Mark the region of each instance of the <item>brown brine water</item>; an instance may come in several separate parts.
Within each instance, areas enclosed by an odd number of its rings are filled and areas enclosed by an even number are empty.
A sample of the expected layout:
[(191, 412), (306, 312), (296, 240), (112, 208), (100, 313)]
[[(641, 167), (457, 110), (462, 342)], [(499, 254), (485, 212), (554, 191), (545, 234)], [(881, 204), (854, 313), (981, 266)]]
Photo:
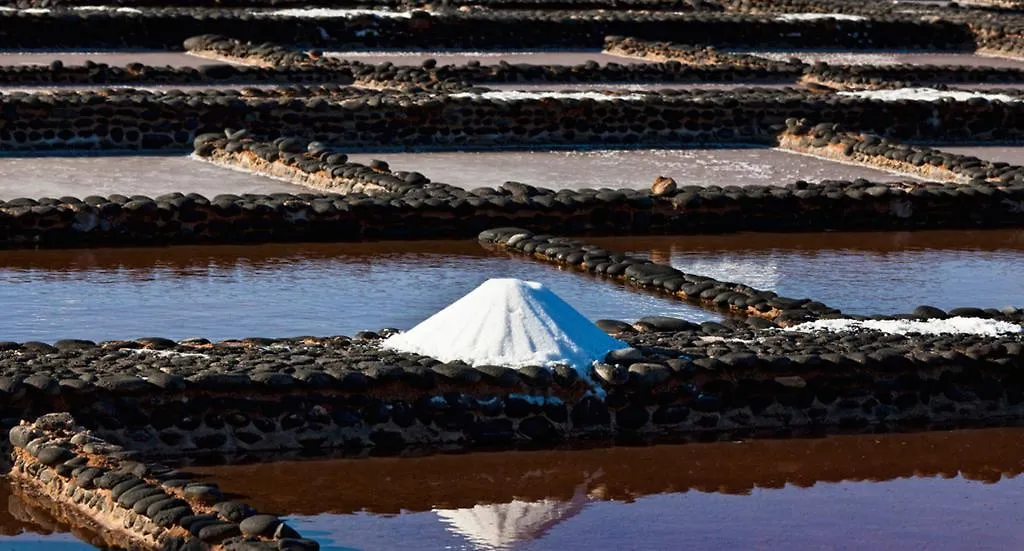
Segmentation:
[[(408, 329), (492, 277), (513, 277), (543, 282), (592, 320), (606, 318), (632, 320), (648, 315), (672, 315), (698, 321), (718, 316), (663, 295), (655, 295), (527, 259), (485, 250), (473, 240), (330, 244), (298, 244), (19, 251), (0, 251), (0, 303), (6, 312), (0, 340), (115, 339), (148, 336), (225, 338), (347, 334), (386, 327)], [(611, 250), (631, 251), (694, 273), (773, 290), (787, 296), (812, 298), (851, 313), (903, 313), (919, 305), (999, 307), (1024, 304), (1024, 231), (780, 234), (738, 234), (715, 236), (669, 236), (590, 239)]]

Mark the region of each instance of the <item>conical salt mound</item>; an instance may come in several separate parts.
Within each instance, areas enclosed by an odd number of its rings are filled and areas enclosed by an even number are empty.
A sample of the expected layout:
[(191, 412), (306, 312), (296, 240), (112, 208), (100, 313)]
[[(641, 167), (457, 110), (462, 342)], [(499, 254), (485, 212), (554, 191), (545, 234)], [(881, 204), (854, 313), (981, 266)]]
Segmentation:
[(512, 279), (491, 279), (409, 331), (392, 336), (383, 343), (386, 348), (430, 356), (445, 362), (461, 360), (471, 365), (499, 365), (513, 367), (566, 363), (578, 369), (588, 368), (595, 360), (602, 360), (609, 351), (628, 347), (628, 345), (609, 336), (563, 300), (539, 283)]

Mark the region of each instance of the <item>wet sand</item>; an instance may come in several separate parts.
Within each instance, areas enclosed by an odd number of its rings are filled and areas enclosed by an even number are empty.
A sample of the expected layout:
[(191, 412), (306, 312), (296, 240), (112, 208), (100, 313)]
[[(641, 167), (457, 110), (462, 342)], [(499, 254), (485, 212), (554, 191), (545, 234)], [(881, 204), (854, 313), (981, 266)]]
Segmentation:
[(75, 156), (0, 156), (0, 199), (7, 200), (19, 197), (31, 198), (73, 196), (81, 198), (91, 195), (107, 196), (111, 194), (135, 195), (140, 194), (152, 197), (171, 192), (196, 192), (211, 198), (216, 194), (270, 193), (281, 192), (296, 193), (313, 192), (308, 188), (290, 184), (265, 177), (223, 168), (182, 155), (105, 155), (101, 156), (79, 155)]
[(152, 66), (195, 67), (206, 65), (227, 63), (190, 55), (183, 52), (153, 51), (40, 51), (25, 50), (21, 51), (0, 50), (0, 66), (17, 65), (47, 65), (53, 61), (59, 60), (67, 66), (84, 65), (87, 60), (96, 63), (103, 63), (113, 66), (122, 66), (136, 62)]
[(495, 187), (508, 180), (554, 189), (599, 188), (648, 188), (657, 176), (670, 176), (680, 185), (786, 185), (800, 180), (811, 181), (864, 178), (877, 182), (915, 180), (910, 176), (894, 174), (871, 168), (848, 165), (767, 148), (715, 149), (641, 150), (541, 151), (527, 151), (353, 154), (349, 157), (356, 162), (367, 162), (371, 159), (378, 158), (388, 161), (392, 170), (419, 171), (431, 179), (469, 189), (484, 186)]
[(786, 61), (795, 57), (807, 63), (823, 62), (834, 65), (890, 65), (901, 64), (924, 65), (952, 65), (1015, 68), (1019, 69), (1024, 68), (1024, 59), (1017, 59), (968, 53), (933, 52), (926, 53), (883, 51), (848, 51), (807, 49), (809, 50), (729, 50), (734, 52), (755, 55), (781, 61)]
[(595, 49), (579, 51), (516, 51), (506, 52), (484, 51), (331, 51), (323, 53), (327, 56), (375, 64), (390, 62), (396, 65), (421, 65), (426, 59), (434, 59), (438, 65), (463, 65), (471, 61), (478, 61), (483, 65), (496, 65), (503, 61), (511, 64), (558, 65), (580, 65), (592, 60), (602, 65), (610, 63), (627, 64), (651, 63), (651, 61), (639, 58), (607, 54)]
[(892, 314), (909, 312), (918, 305), (927, 304), (946, 309), (969, 306), (998, 308), (1024, 305), (1024, 230), (995, 230), (991, 231), (931, 231), (927, 232), (787, 234), (737, 234), (710, 236), (625, 237), (592, 240), (611, 250), (631, 250), (661, 262), (669, 262), (678, 269), (776, 291), (785, 296), (813, 298), (852, 314)]
[(339, 244), (102, 249), (27, 251), (4, 251), (0, 256), (0, 299), (7, 321), (0, 330), (0, 340), (38, 340), (51, 342), (65, 337), (98, 340), (159, 336), (177, 339), (200, 336), (216, 340), (257, 336), (338, 335), (391, 327), (407, 330), (492, 277), (512, 277), (542, 282), (592, 320), (607, 318), (633, 320), (646, 315), (671, 315), (698, 321), (720, 318), (716, 315), (678, 301), (641, 292), (540, 264), (485, 251), (474, 241)]
[(415, 545), (419, 548), (533, 549), (588, 548), (669, 549), (685, 542), (688, 549), (1011, 549), (1024, 534), (1024, 528), (1015, 518), (1023, 501), (1024, 429), (1008, 428), (910, 434), (838, 436), (819, 439), (773, 440), (583, 450), (482, 453), (420, 457), (288, 461), (239, 466), (188, 467), (216, 478), (223, 490), (234, 492), (259, 509), (292, 514), (292, 522), (306, 537), (315, 537), (329, 549), (385, 549)]

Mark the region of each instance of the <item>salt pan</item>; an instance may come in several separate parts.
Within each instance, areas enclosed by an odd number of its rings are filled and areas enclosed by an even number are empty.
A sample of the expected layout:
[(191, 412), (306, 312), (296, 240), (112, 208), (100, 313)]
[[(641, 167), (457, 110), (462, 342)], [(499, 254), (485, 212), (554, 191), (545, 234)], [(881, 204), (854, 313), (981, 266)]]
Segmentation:
[(787, 331), (803, 332), (826, 331), (838, 332), (862, 329), (871, 329), (888, 333), (901, 334), (911, 333), (930, 334), (973, 334), (987, 336), (1018, 333), (1024, 331), (1020, 325), (1003, 321), (975, 318), (955, 317), (943, 320), (935, 319), (925, 321), (905, 320), (870, 320), (862, 321), (846, 319), (819, 320), (801, 324), (785, 329)]
[(511, 279), (491, 279), (407, 332), (395, 335), (384, 341), (384, 348), (430, 356), (445, 362), (460, 360), (472, 365), (498, 365), (512, 367), (564, 364), (572, 365), (586, 378), (593, 362), (602, 360), (609, 351), (628, 347), (628, 345), (609, 336), (572, 307), (540, 283)]

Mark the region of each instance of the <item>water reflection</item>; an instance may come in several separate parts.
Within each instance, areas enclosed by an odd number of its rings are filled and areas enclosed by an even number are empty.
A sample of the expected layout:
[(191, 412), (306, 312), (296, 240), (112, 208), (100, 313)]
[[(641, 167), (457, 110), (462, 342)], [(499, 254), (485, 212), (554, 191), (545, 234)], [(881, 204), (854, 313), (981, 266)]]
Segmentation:
[(903, 549), (908, 547), (936, 549), (1010, 549), (1024, 531), (1016, 516), (1024, 500), (1024, 437), (1022, 427), (908, 434), (839, 436), (817, 439), (735, 442), (584, 450), (520, 451), (401, 458), (337, 459), (189, 468), (215, 477), (224, 489), (242, 495), (257, 508), (291, 514), (293, 523), (307, 536), (317, 537), (327, 550), (416, 548), (421, 549), (668, 549), (681, 547), (703, 549)]
[(967, 306), (1000, 308), (1007, 305), (1024, 306), (1024, 282), (1019, 269), (1024, 263), (1024, 230), (988, 230), (982, 231), (872, 232), (844, 232), (813, 234), (740, 234), (705, 236), (640, 237), (599, 239), (594, 241), (611, 250), (627, 250), (646, 255), (660, 262), (669, 262), (678, 269), (776, 291), (786, 296), (814, 298), (849, 313), (864, 314), (890, 314), (907, 312), (924, 303), (946, 309)]
[(170, 338), (204, 337), (212, 339), (276, 336), (352, 334), (360, 330), (387, 327), (409, 329), (491, 277), (512, 277), (541, 281), (591, 319), (635, 319), (647, 315), (674, 315), (697, 321), (719, 319), (716, 315), (668, 298), (631, 290), (610, 282), (583, 279), (576, 274), (482, 249), (474, 240), (340, 244), (291, 244), (285, 245), (21, 251), (5, 251), (0, 257), (0, 303), (7, 317), (0, 331), (0, 340), (55, 340), (68, 337), (101, 340), (159, 335)]

